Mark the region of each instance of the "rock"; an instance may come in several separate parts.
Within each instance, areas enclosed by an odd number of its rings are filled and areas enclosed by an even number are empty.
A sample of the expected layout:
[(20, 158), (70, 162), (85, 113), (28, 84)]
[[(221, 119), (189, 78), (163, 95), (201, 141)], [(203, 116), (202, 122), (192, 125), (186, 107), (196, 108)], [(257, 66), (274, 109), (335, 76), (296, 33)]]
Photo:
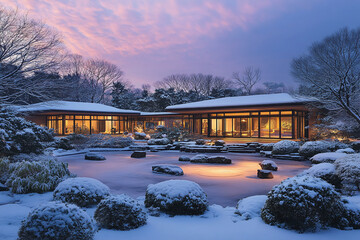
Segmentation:
[(278, 167), (274, 161), (270, 160), (265, 160), (260, 163), (258, 164), (261, 166), (262, 170), (266, 170), (277, 171), (278, 169)]
[(147, 136), (146, 133), (140, 132), (136, 132), (134, 133), (135, 139), (139, 140), (143, 140), (146, 139)]
[(1, 183), (0, 184), (0, 191), (9, 191), (9, 188), (5, 185)]
[(214, 156), (208, 157), (208, 156), (203, 154), (199, 154), (190, 159), (190, 162), (195, 163), (207, 163), (224, 164), (231, 164), (232, 160), (223, 156)]
[(150, 151), (151, 152), (158, 152), (159, 150), (155, 148), (151, 148)]
[(225, 141), (223, 140), (216, 140), (214, 144), (216, 145), (214, 146), (224, 146), (225, 145)]
[(89, 160), (102, 161), (107, 159), (103, 156), (99, 154), (90, 152), (88, 153), (86, 153), (85, 156), (85, 160)]
[(262, 170), (258, 169), (257, 172), (257, 177), (263, 179), (272, 179), (273, 177), (273, 175), (271, 171), (267, 170)]
[(182, 155), (184, 156), (180, 156), (179, 159), (179, 161), (188, 161), (186, 162), (190, 161), (190, 157), (186, 156)]
[(195, 142), (196, 145), (206, 145), (204, 144), (208, 141), (207, 140), (203, 139), (197, 139)]
[(353, 154), (355, 153), (355, 150), (351, 148), (346, 148), (344, 149), (340, 149), (336, 150), (336, 153), (340, 153)]
[(131, 158), (145, 158), (146, 156), (146, 152), (144, 151), (136, 151), (131, 154)]
[(183, 171), (180, 167), (175, 165), (159, 164), (160, 165), (156, 165), (152, 166), (152, 171), (155, 173), (163, 173), (178, 176), (184, 175)]
[(260, 147), (262, 151), (272, 151), (273, 149), (273, 147), (275, 143), (265, 143), (264, 145), (263, 143)]

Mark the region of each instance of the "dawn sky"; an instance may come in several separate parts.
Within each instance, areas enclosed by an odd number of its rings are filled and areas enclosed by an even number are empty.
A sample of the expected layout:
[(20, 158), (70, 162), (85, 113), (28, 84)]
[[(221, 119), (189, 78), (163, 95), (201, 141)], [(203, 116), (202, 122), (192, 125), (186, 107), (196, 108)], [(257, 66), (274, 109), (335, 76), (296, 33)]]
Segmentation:
[(179, 73), (209, 73), (230, 78), (232, 73), (250, 65), (261, 68), (263, 81), (280, 81), (292, 84), (293, 78), (290, 74), (290, 63), (293, 58), (303, 54), (310, 45), (345, 26), (352, 28), (360, 27), (360, 1), (354, 0), (225, 0), (110, 0), (0, 0), (1, 4), (29, 11), (30, 16), (41, 19), (58, 30), (63, 34), (65, 43), (69, 50), (87, 57), (103, 58), (119, 66), (125, 73), (126, 79), (138, 87), (145, 83), (153, 83), (170, 74)]

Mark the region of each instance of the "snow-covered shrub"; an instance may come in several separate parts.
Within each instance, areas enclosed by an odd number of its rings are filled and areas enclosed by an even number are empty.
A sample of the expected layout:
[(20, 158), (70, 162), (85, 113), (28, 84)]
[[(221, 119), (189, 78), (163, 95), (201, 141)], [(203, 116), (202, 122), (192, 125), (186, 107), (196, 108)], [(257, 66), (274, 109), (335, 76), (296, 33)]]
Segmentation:
[[(90, 145), (93, 147), (115, 148), (123, 148), (128, 147), (133, 144), (133, 139), (130, 137), (115, 137), (111, 136), (104, 140), (100, 141), (95, 144)], [(92, 137), (93, 136), (89, 137), (92, 138)]]
[(358, 152), (360, 151), (360, 141), (355, 141), (351, 142), (350, 147), (351, 145), (351, 148)]
[(93, 205), (98, 204), (101, 200), (110, 195), (110, 189), (105, 185), (101, 182), (95, 179), (91, 178), (81, 177), (75, 178), (70, 178), (60, 183), (56, 188), (53, 194), (54, 200), (59, 200), (63, 202), (72, 203), (77, 205), (81, 207), (85, 207)]
[(92, 240), (97, 230), (94, 220), (84, 211), (75, 205), (56, 202), (51, 202), (40, 206), (32, 210), (23, 222), (18, 233), (19, 240), (47, 239), (56, 240)]
[(225, 145), (225, 141), (223, 140), (216, 140), (214, 143), (215, 146), (224, 146)]
[(208, 141), (209, 140), (203, 139), (196, 139), (195, 144), (198, 145), (205, 145)]
[(135, 139), (140, 140), (144, 140), (146, 137), (146, 133), (142, 132), (136, 132), (134, 133)]
[(111, 196), (107, 197), (101, 201), (98, 205), (94, 215), (95, 219), (101, 227), (111, 229), (127, 230), (134, 229), (146, 224), (147, 216), (141, 207), (138, 201), (133, 199), (127, 195), (122, 194), (117, 196)]
[(344, 157), (348, 154), (345, 153), (331, 152), (328, 152), (324, 153), (319, 153), (310, 158), (310, 160), (313, 164), (324, 163), (333, 163), (339, 158)]
[(242, 219), (247, 220), (251, 219), (255, 217), (259, 217), (262, 209), (267, 199), (267, 195), (254, 195), (256, 196), (252, 196), (241, 199), (238, 203), (236, 208), (236, 212), (235, 213), (241, 215)]
[(196, 183), (191, 181), (185, 180), (168, 180), (155, 184), (151, 184), (147, 187), (145, 199), (145, 206), (158, 208), (162, 211), (169, 214), (176, 215), (199, 215), (204, 213), (207, 208), (208, 204), (207, 195), (200, 186)]
[(334, 164), (328, 163), (321, 163), (315, 165), (301, 173), (297, 176), (301, 176), (308, 175), (314, 177), (320, 178), (335, 186), (337, 188), (341, 187), (340, 186), (340, 180), (336, 173)]
[(42, 156), (39, 161), (33, 160), (35, 161), (28, 161), (24, 160), (20, 162), (10, 163), (9, 166), (9, 176), (6, 182), (6, 185), (11, 188), (12, 192), (20, 194), (35, 192), (37, 193), (41, 193), (54, 190), (57, 185), (62, 181), (67, 178), (71, 176), (71, 174), (66, 163), (61, 162), (57, 160), (53, 157), (47, 156)]
[(300, 148), (299, 151), (300, 155), (301, 155), (307, 158), (310, 158), (315, 155), (319, 153), (329, 152), (332, 150), (329, 150), (333, 147), (331, 143), (326, 141), (307, 141), (309, 142), (305, 142)]
[(6, 158), (0, 158), (0, 183), (5, 183), (6, 181), (9, 177), (9, 171), (10, 161)]
[(351, 154), (355, 153), (355, 150), (351, 148), (343, 148), (345, 149), (340, 149), (336, 150), (336, 153), (342, 153)]
[(39, 138), (36, 135), (31, 128), (26, 128), (26, 129), (16, 132), (16, 133), (12, 138), (13, 142), (12, 146), (12, 150), (16, 152), (23, 153), (36, 153), (38, 154), (43, 152), (43, 147), (40, 142)]
[(298, 152), (299, 148), (299, 143), (295, 142), (296, 141), (287, 140), (283, 140), (278, 142), (273, 145), (272, 154), (280, 155), (284, 154), (288, 154)]
[(344, 212), (343, 216), (344, 215), (343, 221), (346, 222), (342, 225), (355, 229), (360, 229), (360, 209), (359, 205), (348, 201), (347, 199), (343, 199)]
[(5, 156), (9, 154), (10, 146), (6, 141), (6, 140), (8, 137), (8, 136), (7, 132), (3, 129), (0, 128), (0, 157), (3, 156)]
[(71, 140), (67, 137), (61, 137), (63, 138), (59, 138), (55, 140), (54, 147), (57, 148), (61, 149), (68, 150), (74, 149), (74, 147), (71, 143)]
[(334, 164), (335, 165), (336, 173), (340, 179), (342, 188), (341, 186), (342, 193), (350, 195), (356, 194), (355, 193), (360, 190), (360, 154), (350, 154), (346, 156), (338, 159), (337, 159)]
[(147, 143), (149, 144), (147, 145), (167, 145), (172, 143), (172, 141), (170, 139), (166, 138), (162, 138), (158, 139), (149, 139)]
[(340, 198), (340, 194), (335, 191), (333, 186), (322, 179), (309, 176), (302, 176), (285, 179), (281, 184), (274, 187), (273, 188), (268, 195), (268, 198), (262, 211), (261, 216), (265, 223), (296, 230), (300, 232), (311, 231), (317, 231), (319, 228), (332, 227), (342, 228), (342, 221), (341, 221), (344, 208)]

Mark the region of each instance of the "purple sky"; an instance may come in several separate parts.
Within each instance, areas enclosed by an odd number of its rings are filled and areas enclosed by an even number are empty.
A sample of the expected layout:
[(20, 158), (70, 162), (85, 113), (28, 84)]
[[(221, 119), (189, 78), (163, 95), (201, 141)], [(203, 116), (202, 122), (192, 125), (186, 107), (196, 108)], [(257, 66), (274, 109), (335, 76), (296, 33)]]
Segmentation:
[(240, 71), (247, 65), (261, 68), (263, 81), (281, 81), (291, 86), (294, 80), (290, 73), (290, 63), (293, 58), (303, 54), (312, 43), (346, 26), (353, 28), (360, 26), (360, 1), (355, 0), (189, 0), (28, 0), (0, 0), (3, 5), (28, 10), (30, 16), (42, 19), (49, 25), (63, 33), (65, 43), (71, 51), (87, 57), (103, 58), (118, 65), (125, 72), (126, 78), (138, 87), (145, 83), (153, 83), (170, 74), (179, 73), (209, 73), (230, 78), (233, 71)]

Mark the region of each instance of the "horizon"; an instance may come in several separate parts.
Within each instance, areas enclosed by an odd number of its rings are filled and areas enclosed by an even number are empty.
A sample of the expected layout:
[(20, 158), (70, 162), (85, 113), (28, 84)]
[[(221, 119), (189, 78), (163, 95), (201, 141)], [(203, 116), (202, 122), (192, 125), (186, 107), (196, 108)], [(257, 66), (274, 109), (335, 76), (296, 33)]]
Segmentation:
[(357, 28), (360, 17), (356, 12), (360, 7), (360, 2), (331, 0), (303, 1), (267, 0), (254, 2), (249, 0), (229, 1), (178, 1), (174, 0), (148, 1), (83, 0), (74, 2), (63, 0), (55, 2), (49, 2), (45, 0), (31, 0), (19, 1), (0, 0), (5, 6), (27, 11), (32, 18), (40, 19), (50, 26), (58, 30), (63, 36), (66, 47), (73, 53), (80, 54), (85, 57), (102, 58), (119, 66), (125, 72), (125, 79), (138, 88), (143, 84), (153, 84), (171, 74), (184, 73), (200, 73), (217, 75), (229, 79), (234, 71), (242, 71), (245, 66), (252, 66), (260, 68), (262, 72), (262, 81), (282, 82), (288, 87), (297, 86), (290, 72), (291, 60), (304, 54), (313, 43), (321, 40), (344, 27)]

